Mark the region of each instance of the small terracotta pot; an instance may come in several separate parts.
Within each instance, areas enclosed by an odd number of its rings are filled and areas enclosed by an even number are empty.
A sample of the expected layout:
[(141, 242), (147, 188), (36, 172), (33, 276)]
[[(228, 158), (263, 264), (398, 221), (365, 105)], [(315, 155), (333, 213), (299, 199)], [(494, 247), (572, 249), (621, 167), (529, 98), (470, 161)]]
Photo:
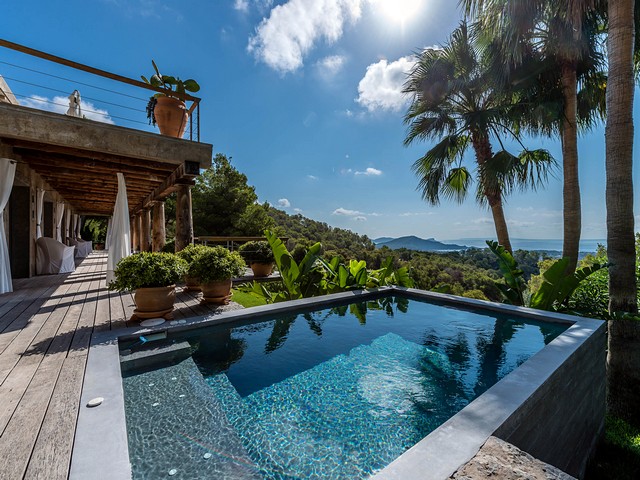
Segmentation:
[(228, 303), (231, 296), (232, 279), (224, 280), (200, 285), (203, 296), (202, 301), (206, 303), (220, 304), (224, 304)]
[(157, 102), (154, 108), (154, 115), (161, 134), (177, 138), (182, 138), (186, 128), (189, 117), (185, 103), (178, 99), (171, 97), (162, 96), (157, 98)]
[(272, 273), (273, 269), (273, 263), (265, 263), (251, 262), (250, 266), (253, 272), (254, 277), (267, 277)]
[(163, 287), (140, 288), (135, 290), (134, 297), (136, 305), (135, 315), (140, 318), (152, 318), (160, 316), (172, 311), (175, 299), (175, 285)]

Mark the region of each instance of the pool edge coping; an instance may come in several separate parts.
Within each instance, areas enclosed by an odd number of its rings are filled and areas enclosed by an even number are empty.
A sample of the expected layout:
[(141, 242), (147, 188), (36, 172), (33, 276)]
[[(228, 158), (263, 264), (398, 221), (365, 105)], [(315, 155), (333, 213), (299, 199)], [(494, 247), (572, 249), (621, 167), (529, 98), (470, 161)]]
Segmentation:
[[(425, 479), (445, 479), (473, 457), (490, 436), (508, 419), (529, 395), (542, 386), (552, 372), (591, 336), (606, 325), (604, 321), (526, 308), (408, 288), (394, 287), (381, 287), (377, 289), (352, 291), (250, 308), (250, 313), (258, 317), (309, 307), (318, 307), (338, 301), (353, 301), (397, 293), (408, 297), (431, 300), (451, 306), (460, 306), (507, 313), (540, 321), (572, 324), (567, 330), (447, 421), (370, 478), (377, 480), (401, 478), (411, 478), (411, 472)], [(118, 344), (119, 340), (138, 337), (147, 334), (169, 331), (173, 333), (196, 328), (233, 322), (247, 315), (247, 308), (185, 319), (185, 323), (170, 322), (153, 328), (132, 327), (109, 331), (95, 332), (92, 336), (82, 390), (69, 476), (70, 480), (107, 478), (114, 479), (131, 479), (132, 473), (129, 458), (123, 390)], [(438, 463), (446, 464), (439, 460), (448, 459), (446, 465), (435, 472), (431, 463), (428, 471), (414, 469), (424, 467), (424, 448), (442, 450), (439, 445), (447, 440), (454, 427), (458, 430), (463, 427), (469, 434), (462, 443), (458, 433), (456, 443), (463, 450), (449, 448), (437, 457)], [(481, 433), (469, 430), (470, 414), (478, 415), (483, 409), (498, 410), (503, 407), (509, 409), (499, 424), (500, 415), (486, 423)], [(524, 371), (538, 379), (534, 387), (521, 401), (511, 398), (511, 405), (499, 398), (521, 397), (522, 389), (514, 395), (509, 390), (514, 381), (523, 381), (527, 375), (517, 373), (531, 363)], [(579, 330), (589, 331), (583, 338), (575, 341), (569, 354), (558, 364), (553, 358), (568, 350), (560, 345), (548, 349), (567, 334), (572, 338)], [(88, 401), (97, 397), (106, 399), (100, 407), (87, 407)], [(541, 381), (539, 377), (545, 363), (551, 362), (546, 368), (551, 368)]]

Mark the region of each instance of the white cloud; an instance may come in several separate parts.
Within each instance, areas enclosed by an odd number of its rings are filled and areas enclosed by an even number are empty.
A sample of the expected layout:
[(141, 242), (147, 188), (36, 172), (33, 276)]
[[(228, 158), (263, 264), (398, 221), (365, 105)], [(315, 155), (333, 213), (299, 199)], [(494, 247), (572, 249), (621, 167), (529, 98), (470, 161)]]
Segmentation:
[(354, 171), (350, 168), (346, 169), (341, 169), (340, 172), (342, 175), (346, 175), (351, 173)]
[(472, 220), (472, 223), (480, 225), (480, 224), (484, 225), (485, 224), (493, 224), (493, 220), (491, 218), (485, 217), (479, 217), (479, 218)]
[(355, 221), (367, 221), (367, 217), (363, 216), (357, 216), (352, 219)]
[(435, 215), (435, 212), (405, 212), (398, 215), (401, 217), (421, 216), (428, 215), (426, 216)]
[(301, 213), (303, 210), (299, 208), (294, 208), (294, 211), (297, 213)]
[(533, 222), (521, 221), (517, 220), (510, 219), (506, 221), (508, 225), (516, 227), (527, 227), (534, 226), (536, 222)]
[[(67, 97), (63, 96), (56, 96), (51, 99), (42, 96), (34, 95), (20, 100), (20, 104), (27, 107), (63, 114), (66, 114), (69, 107), (69, 101)], [(109, 124), (115, 124), (107, 110), (101, 109), (96, 107), (90, 102), (81, 99), (82, 115), (88, 119), (98, 121)]]
[(333, 215), (354, 216), (363, 215), (363, 212), (359, 212), (361, 211), (346, 209), (342, 207), (338, 208), (332, 212)]
[(363, 171), (357, 171), (356, 170), (355, 175), (371, 176), (378, 176), (382, 175), (382, 171), (375, 168), (370, 167)]
[(244, 13), (248, 12), (249, 8), (249, 4), (248, 0), (235, 0), (233, 8)]
[(411, 70), (415, 63), (415, 60), (411, 56), (407, 56), (390, 63), (384, 59), (368, 66), (365, 75), (359, 83), (358, 88), (359, 97), (355, 101), (370, 112), (379, 110), (398, 111), (402, 109), (409, 101), (409, 97), (402, 93), (402, 89), (406, 79), (406, 74)]
[(278, 200), (278, 204), (280, 207), (287, 208), (291, 206), (290, 201), (286, 198), (282, 198)]
[(242, 12), (244, 14), (248, 13), (250, 9), (250, 4), (253, 3), (257, 7), (260, 12), (264, 12), (273, 5), (273, 0), (254, 0), (251, 2), (248, 0), (234, 0), (233, 8), (238, 11)]
[(362, 5), (365, 0), (291, 0), (272, 9), (268, 18), (264, 18), (256, 30), (255, 35), (249, 38), (248, 51), (254, 55), (257, 60), (282, 73), (292, 72), (302, 67), (305, 55), (314, 48), (315, 44), (322, 39), (331, 44), (342, 36), (344, 25), (348, 23), (354, 23), (360, 18)]
[(308, 113), (302, 122), (304, 126), (308, 128), (309, 127), (314, 123), (317, 117), (316, 113), (312, 111)]
[(311, 180), (315, 181), (319, 179), (317, 176), (311, 175), (307, 175), (307, 177), (310, 181)]
[(315, 66), (318, 73), (325, 81), (329, 81), (335, 77), (342, 69), (346, 62), (346, 57), (339, 55), (335, 55), (331, 56), (325, 57), (316, 62)]

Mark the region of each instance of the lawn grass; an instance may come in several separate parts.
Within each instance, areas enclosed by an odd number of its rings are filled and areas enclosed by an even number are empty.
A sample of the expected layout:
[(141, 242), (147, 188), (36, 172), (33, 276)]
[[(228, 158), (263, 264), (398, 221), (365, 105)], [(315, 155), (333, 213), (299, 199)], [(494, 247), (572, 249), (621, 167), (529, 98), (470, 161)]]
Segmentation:
[(243, 292), (238, 289), (234, 288), (233, 293), (232, 300), (246, 308), (263, 305), (267, 304), (264, 300), (253, 295)]
[(631, 425), (618, 418), (608, 416), (605, 425), (605, 436), (597, 449), (595, 457), (589, 466), (585, 479), (590, 480), (614, 480), (635, 480), (640, 478), (640, 428)]

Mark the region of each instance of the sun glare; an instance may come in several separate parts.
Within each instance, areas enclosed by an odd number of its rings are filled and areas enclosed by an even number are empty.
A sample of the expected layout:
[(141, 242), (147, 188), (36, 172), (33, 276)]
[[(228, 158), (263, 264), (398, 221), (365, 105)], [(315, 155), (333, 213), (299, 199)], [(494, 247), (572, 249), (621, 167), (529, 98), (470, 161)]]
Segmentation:
[(411, 20), (413, 16), (417, 14), (425, 0), (374, 0), (374, 5), (377, 11), (390, 20), (395, 22), (404, 24)]

